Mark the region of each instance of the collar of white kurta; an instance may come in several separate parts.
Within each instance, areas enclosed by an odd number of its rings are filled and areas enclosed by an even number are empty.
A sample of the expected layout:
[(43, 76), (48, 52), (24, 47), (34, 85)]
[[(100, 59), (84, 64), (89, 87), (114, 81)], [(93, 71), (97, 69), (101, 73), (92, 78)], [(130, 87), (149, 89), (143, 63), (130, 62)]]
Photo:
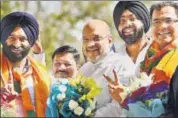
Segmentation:
[(89, 61), (82, 66), (79, 70), (80, 73), (86, 75), (91, 75), (88, 73), (95, 71), (100, 68), (106, 68), (113, 65), (113, 63), (117, 63), (117, 62), (121, 61), (122, 57), (121, 59), (121, 55), (118, 54), (113, 52), (113, 51), (109, 52), (108, 52), (106, 56), (105, 54), (105, 57), (100, 60), (96, 63), (91, 63), (93, 62)]
[[(146, 44), (143, 48), (139, 53), (137, 57), (135, 65), (136, 64), (137, 66), (137, 64), (141, 64), (139, 63), (143, 61), (148, 49), (150, 46), (152, 42), (151, 38), (146, 37)], [(126, 49), (126, 45), (124, 45), (121, 51), (122, 55), (127, 57), (130, 58), (133, 63), (134, 63), (128, 54)]]

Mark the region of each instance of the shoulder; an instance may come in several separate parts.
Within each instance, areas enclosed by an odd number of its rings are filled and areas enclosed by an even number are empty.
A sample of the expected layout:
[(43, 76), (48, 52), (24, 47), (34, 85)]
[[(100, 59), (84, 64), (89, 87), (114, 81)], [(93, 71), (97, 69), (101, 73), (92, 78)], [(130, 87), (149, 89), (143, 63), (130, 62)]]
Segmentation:
[(124, 44), (125, 45), (121, 45), (121, 46), (117, 52), (117, 54), (121, 55), (125, 55), (127, 53), (126, 50), (126, 45)]
[(112, 52), (106, 57), (107, 59), (105, 60), (110, 62), (111, 60), (114, 64), (116, 62), (114, 61), (122, 60), (124, 57), (124, 53), (118, 53)]
[(41, 77), (46, 79), (49, 80), (51, 79), (49, 78), (51, 78), (49, 73), (45, 65), (41, 63), (32, 57), (28, 56), (28, 58), (30, 61), (30, 62), (34, 69), (36, 69), (39, 74), (40, 72)]
[(178, 65), (178, 60), (177, 62), (178, 58), (178, 49), (175, 49), (169, 52), (165, 55), (164, 56), (160, 61), (156, 67), (158, 70), (163, 70), (169, 78), (170, 77), (171, 77), (175, 71), (175, 70)]
[(94, 64), (89, 61), (85, 63), (80, 67), (79, 72), (85, 75), (94, 69)]

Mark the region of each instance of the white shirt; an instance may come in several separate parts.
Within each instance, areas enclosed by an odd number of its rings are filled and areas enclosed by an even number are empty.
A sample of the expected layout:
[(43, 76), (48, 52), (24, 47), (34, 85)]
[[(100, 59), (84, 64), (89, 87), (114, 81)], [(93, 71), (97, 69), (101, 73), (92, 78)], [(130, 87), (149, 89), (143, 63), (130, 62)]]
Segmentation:
[(140, 75), (140, 64), (143, 60), (144, 61), (145, 56), (149, 47), (150, 47), (151, 43), (151, 41), (149, 40), (147, 40), (147, 43), (145, 47), (140, 51), (138, 55), (135, 64), (129, 55), (128, 54), (126, 50), (126, 46), (124, 45), (118, 53), (123, 56), (123, 61), (124, 59), (123, 64), (125, 73), (123, 72), (122, 74), (121, 70), (119, 74), (122, 78), (123, 75), (124, 79), (127, 75), (127, 77), (130, 76), (134, 76), (139, 77)]
[(97, 82), (103, 89), (100, 95), (96, 97), (97, 102), (98, 104), (97, 106), (96, 117), (120, 117), (124, 115), (121, 113), (121, 109), (119, 104), (116, 104), (116, 101), (111, 98), (110, 94), (109, 94), (107, 81), (105, 79), (102, 74), (104, 73), (113, 79), (114, 79), (113, 72), (112, 72), (114, 68), (118, 76), (119, 80), (120, 83), (127, 86), (131, 86), (133, 81), (140, 75), (140, 61), (141, 63), (144, 59), (147, 51), (151, 43), (151, 42), (148, 41), (147, 44), (141, 51), (138, 55), (136, 62), (135, 64), (133, 61), (127, 53), (126, 51), (126, 47), (122, 48), (122, 49), (118, 54), (111, 52), (107, 55), (106, 54), (105, 58), (94, 64), (90, 62), (85, 63), (80, 69), (79, 72), (84, 75), (93, 77)]
[(46, 65), (45, 57), (45, 53), (44, 52), (42, 53), (37, 54), (33, 53), (32, 56), (33, 58), (40, 62), (44, 65)]
[[(107, 112), (110, 110), (110, 109), (113, 104), (112, 101), (112, 97), (110, 95), (108, 87), (107, 81), (104, 77), (103, 74), (105, 74), (114, 79), (113, 72), (112, 72), (114, 68), (117, 71), (115, 72), (119, 72), (119, 71), (122, 67), (122, 63), (120, 63), (122, 58), (120, 58), (120, 55), (113, 52), (109, 52), (105, 57), (97, 62), (98, 63), (93, 64), (93, 63), (89, 61), (82, 66), (79, 70), (79, 72), (83, 75), (87, 76), (88, 77), (93, 77), (102, 89), (102, 92), (96, 97), (97, 105), (96, 117), (100, 116), (102, 117), (107, 116), (105, 115), (102, 114), (107, 114), (108, 117), (109, 116), (113, 116), (115, 115)], [(116, 113), (120, 116), (122, 116), (118, 114), (120, 113), (119, 112), (114, 112)], [(111, 103), (112, 105), (110, 105)], [(116, 111), (116, 109), (114, 110)]]

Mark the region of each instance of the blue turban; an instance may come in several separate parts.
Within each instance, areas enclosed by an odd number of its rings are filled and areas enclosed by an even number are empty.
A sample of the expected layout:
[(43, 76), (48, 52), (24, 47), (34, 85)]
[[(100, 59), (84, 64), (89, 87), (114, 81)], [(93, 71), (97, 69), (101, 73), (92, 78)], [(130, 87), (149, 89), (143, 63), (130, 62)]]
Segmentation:
[(118, 26), (120, 22), (120, 18), (122, 14), (125, 10), (129, 10), (130, 11), (134, 14), (135, 14), (138, 19), (141, 20), (144, 25), (144, 29), (145, 33), (149, 30), (150, 26), (150, 21), (149, 12), (147, 8), (142, 2), (138, 1), (122, 1), (118, 2), (114, 9), (113, 15), (114, 23), (117, 30), (118, 28)]
[(22, 28), (26, 35), (29, 43), (32, 47), (33, 46), (35, 42), (38, 38), (39, 32), (39, 25), (35, 18), (30, 14), (26, 12), (13, 12), (4, 17), (1, 21), (1, 43), (4, 44), (8, 37), (18, 25)]

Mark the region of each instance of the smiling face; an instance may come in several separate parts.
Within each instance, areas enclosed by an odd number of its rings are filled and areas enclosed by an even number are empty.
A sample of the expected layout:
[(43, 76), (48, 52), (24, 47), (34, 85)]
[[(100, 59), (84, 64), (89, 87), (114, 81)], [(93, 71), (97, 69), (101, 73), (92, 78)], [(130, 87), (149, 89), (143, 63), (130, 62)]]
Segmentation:
[(9, 35), (7, 40), (6, 41), (3, 45), (3, 49), (4, 53), (8, 58), (10, 61), (15, 62), (21, 61), (21, 60), (27, 56), (29, 52), (31, 47), (27, 39), (27, 37), (25, 33), (21, 27), (16, 27), (13, 32)]
[(85, 26), (83, 30), (83, 46), (82, 44), (84, 55), (87, 56), (87, 59), (93, 62), (95, 62), (102, 57), (107, 54), (110, 50), (111, 45), (112, 43), (112, 39), (109, 32), (109, 29), (106, 23), (102, 21), (98, 20), (94, 20), (92, 21), (86, 25)]
[(178, 22), (176, 21), (178, 18), (177, 14), (176, 16), (176, 12), (174, 8), (174, 7), (169, 6), (165, 6), (158, 10), (156, 8), (153, 12), (152, 17), (152, 24), (153, 22), (152, 26), (153, 36), (155, 40), (159, 45), (160, 49), (164, 48), (167, 45), (172, 41), (176, 39), (177, 37), (178, 39)]
[(142, 37), (144, 32), (144, 27), (142, 22), (140, 21), (142, 20), (136, 19), (138, 18), (134, 15), (136, 14), (134, 14), (128, 10), (125, 10), (122, 15), (120, 19), (120, 24), (119, 22), (118, 30), (119, 34), (124, 41), (128, 44), (132, 44), (134, 43)]
[(61, 54), (57, 54), (54, 56), (52, 68), (53, 72), (53, 75), (57, 78), (71, 78), (76, 76), (78, 68), (77, 70), (77, 64), (72, 53), (59, 53)]

